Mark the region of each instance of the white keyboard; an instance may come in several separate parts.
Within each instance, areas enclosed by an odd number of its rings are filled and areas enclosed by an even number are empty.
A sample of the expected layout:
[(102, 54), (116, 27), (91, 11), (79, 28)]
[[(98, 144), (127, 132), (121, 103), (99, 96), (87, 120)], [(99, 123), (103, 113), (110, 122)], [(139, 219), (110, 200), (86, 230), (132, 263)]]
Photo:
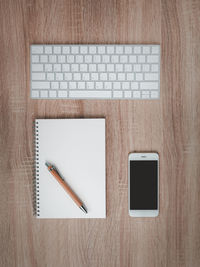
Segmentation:
[(31, 97), (35, 99), (159, 99), (160, 91), (160, 45), (31, 45)]

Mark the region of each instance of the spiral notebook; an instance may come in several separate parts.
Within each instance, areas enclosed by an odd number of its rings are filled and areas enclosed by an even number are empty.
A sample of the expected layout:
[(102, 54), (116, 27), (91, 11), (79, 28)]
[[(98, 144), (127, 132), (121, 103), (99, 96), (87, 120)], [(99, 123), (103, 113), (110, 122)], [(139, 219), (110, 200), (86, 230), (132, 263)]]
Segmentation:
[[(35, 194), (35, 213), (37, 218), (106, 218), (106, 187), (105, 164), (105, 119), (35, 119), (35, 154), (36, 159)], [(77, 206), (47, 169), (45, 165), (46, 161), (55, 165), (59, 172), (73, 190), (83, 202), (87, 208), (88, 213), (86, 214), (80, 209)]]

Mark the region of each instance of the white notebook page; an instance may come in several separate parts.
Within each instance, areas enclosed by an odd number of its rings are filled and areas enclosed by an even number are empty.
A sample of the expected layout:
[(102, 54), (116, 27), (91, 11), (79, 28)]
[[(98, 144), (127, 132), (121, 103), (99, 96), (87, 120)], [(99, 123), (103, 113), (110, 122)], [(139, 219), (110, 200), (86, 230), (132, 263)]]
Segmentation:
[[(38, 218), (106, 218), (106, 188), (105, 165), (105, 119), (37, 119), (36, 124), (38, 128), (38, 141), (39, 153), (38, 166), (39, 174), (38, 178), (39, 182), (39, 197)], [(62, 187), (48, 170), (45, 164), (46, 161), (55, 165), (59, 172), (77, 195), (83, 202), (87, 209), (88, 213), (86, 214), (77, 206)]]

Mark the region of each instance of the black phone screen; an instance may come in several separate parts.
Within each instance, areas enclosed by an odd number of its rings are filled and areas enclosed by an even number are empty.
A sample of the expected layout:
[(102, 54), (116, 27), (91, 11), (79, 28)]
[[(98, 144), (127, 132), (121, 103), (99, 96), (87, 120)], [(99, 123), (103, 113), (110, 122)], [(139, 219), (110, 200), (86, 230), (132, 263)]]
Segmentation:
[(130, 163), (130, 209), (133, 210), (157, 210), (158, 208), (158, 161), (154, 160), (143, 161), (137, 160), (131, 160)]

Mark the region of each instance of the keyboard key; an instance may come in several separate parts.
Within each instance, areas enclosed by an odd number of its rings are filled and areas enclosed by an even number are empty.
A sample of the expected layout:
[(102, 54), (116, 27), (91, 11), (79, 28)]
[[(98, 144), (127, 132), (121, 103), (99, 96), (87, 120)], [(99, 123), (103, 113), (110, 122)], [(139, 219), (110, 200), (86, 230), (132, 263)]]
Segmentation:
[(142, 81), (143, 79), (143, 73), (136, 73), (135, 76), (136, 81)]
[(152, 49), (152, 54), (159, 54), (159, 46), (153, 46)]
[(101, 59), (100, 55), (94, 55), (93, 58), (94, 63), (100, 63), (101, 61)]
[(102, 58), (102, 62), (105, 63), (109, 63), (110, 61), (110, 56), (108, 55), (103, 55)]
[(61, 64), (54, 64), (54, 72), (61, 72)]
[(128, 57), (126, 55), (122, 55), (121, 57), (120, 55), (120, 63), (124, 63), (128, 62)]
[(131, 98), (132, 94), (132, 92), (130, 91), (125, 91), (124, 93), (124, 97), (127, 98)]
[(122, 82), (122, 89), (130, 89), (130, 83), (128, 82)]
[(58, 97), (61, 98), (67, 98), (68, 96), (68, 92), (66, 91), (58, 91)]
[[(113, 89), (119, 90), (120, 88), (121, 90), (121, 83), (119, 82), (113, 82)], [(107, 89), (109, 89), (108, 87)]]
[(72, 46), (71, 49), (71, 53), (74, 54), (78, 54), (79, 52), (79, 46)]
[(51, 82), (51, 89), (59, 89), (59, 82)]
[(111, 62), (114, 63), (118, 63), (119, 61), (119, 56), (115, 55), (111, 56)]
[(62, 71), (65, 72), (69, 72), (70, 70), (70, 65), (68, 64), (62, 64)]
[(138, 63), (145, 63), (145, 56), (141, 55), (139, 56), (138, 57)]
[(56, 73), (56, 78), (55, 76), (56, 80), (62, 81), (60, 80), (63, 80), (63, 73)]
[(39, 56), (37, 55), (32, 55), (32, 63), (38, 63), (39, 61)]
[(150, 54), (150, 47), (146, 46), (144, 46), (143, 49), (143, 54)]
[(76, 81), (81, 80), (81, 74), (79, 73), (74, 73), (73, 76), (74, 80), (78, 80)]
[(59, 46), (54, 46), (54, 51), (53, 49), (54, 54), (61, 54), (61, 47)]
[(47, 98), (48, 96), (48, 91), (44, 90), (46, 91), (41, 91), (40, 93), (40, 97), (43, 98)]
[(96, 72), (97, 71), (96, 64), (90, 64), (89, 67), (89, 72)]
[(91, 91), (87, 91), (81, 90), (83, 91), (71, 91), (69, 92), (69, 96), (72, 98), (111, 98), (111, 91), (93, 91), (89, 90)]
[(115, 66), (116, 72), (123, 72), (123, 64), (116, 64)]
[(116, 54), (123, 54), (123, 46), (117, 46), (116, 49), (115, 53), (116, 51)]
[(107, 89), (112, 89), (112, 82), (104, 82), (104, 88)]
[(134, 49), (134, 53), (137, 54), (141, 54), (141, 47), (139, 46), (135, 46)]
[(108, 76), (109, 76), (109, 80), (113, 80), (112, 81), (116, 80), (116, 74), (114, 73), (109, 73)]
[(86, 88), (89, 89), (93, 89), (94, 91), (95, 87), (94, 82), (87, 82), (86, 84)]
[(123, 92), (121, 91), (113, 91), (113, 97), (116, 98), (122, 98), (123, 94)]
[(86, 46), (81, 46), (80, 49), (80, 53), (83, 54), (87, 54), (88, 52), (88, 47)]
[(155, 80), (153, 81), (158, 80), (159, 76), (158, 78), (158, 73), (145, 73), (145, 80), (151, 80), (149, 81)]
[(133, 55), (129, 56), (129, 62), (132, 63), (136, 63), (137, 61), (137, 57)]
[(98, 80), (99, 78), (99, 74), (97, 73), (91, 73), (91, 80)]
[(114, 70), (114, 64), (107, 64), (107, 71), (109, 72), (113, 72)]
[(52, 64), (45, 64), (45, 71), (47, 72), (51, 72), (52, 70)]
[(54, 73), (47, 73), (47, 80), (54, 80)]
[(89, 53), (92, 54), (96, 54), (96, 47), (94, 46), (90, 46), (89, 49)]
[(141, 82), (140, 84), (140, 88), (146, 90), (151, 90), (158, 89), (158, 83), (156, 82)]
[(150, 63), (158, 63), (159, 61), (159, 57), (156, 55), (149, 55), (151, 56), (147, 56), (147, 62)]
[(106, 73), (100, 73), (100, 80), (106, 81), (108, 78), (108, 74)]
[(145, 72), (149, 72), (150, 70), (150, 65), (146, 64), (143, 64), (142, 67), (142, 71)]
[(78, 82), (78, 86), (77, 84), (78, 89), (85, 89), (85, 82)]
[(141, 70), (141, 65), (139, 64), (135, 64), (133, 67), (133, 71), (136, 72), (140, 72)]
[(77, 87), (76, 82), (69, 82), (69, 88), (72, 89), (77, 89)]
[(52, 46), (45, 46), (45, 54), (52, 54)]
[(41, 46), (35, 45), (37, 46), (32, 46), (31, 49), (32, 54), (42, 54), (43, 52), (43, 46)]
[(127, 80), (132, 81), (134, 80), (134, 73), (127, 73)]
[(98, 53), (101, 54), (105, 54), (105, 47), (103, 46), (99, 46), (98, 49)]
[(56, 63), (57, 57), (56, 55), (50, 55), (49, 58), (49, 62), (52, 63)]
[(118, 80), (121, 81), (125, 80), (125, 74), (123, 73), (118, 73)]
[(68, 83), (66, 82), (60, 82), (60, 89), (67, 89), (68, 87)]
[(159, 93), (156, 91), (151, 91), (151, 98), (157, 98), (155, 99), (159, 98)]
[(74, 61), (74, 55), (67, 55), (66, 58), (66, 62), (69, 63), (73, 63)]
[(130, 64), (125, 64), (124, 67), (124, 71), (127, 72), (131, 72), (132, 70), (132, 65)]
[(80, 64), (80, 71), (83, 72), (87, 72), (87, 68), (88, 68), (87, 64)]
[(82, 76), (82, 80), (86, 81), (90, 80), (90, 76), (89, 73), (83, 73)]
[(136, 98), (140, 98), (141, 94), (140, 96), (140, 91), (133, 91), (133, 97)]
[(151, 71), (154, 72), (158, 72), (159, 68), (158, 64), (152, 64), (151, 67)]
[(68, 46), (63, 46), (62, 49), (62, 53), (65, 54), (70, 54), (70, 47)]
[(105, 64), (99, 64), (98, 63), (97, 68), (99, 72), (104, 72), (105, 70)]
[(138, 82), (131, 82), (131, 89), (136, 90), (139, 88)]
[(32, 80), (45, 80), (45, 73), (32, 73)]
[(148, 91), (147, 93), (143, 91), (142, 93), (142, 97), (143, 99), (147, 99), (150, 98), (149, 93)]
[(124, 49), (125, 54), (132, 54), (132, 47), (130, 46), (125, 46), (125, 51)]
[(83, 63), (83, 56), (81, 55), (78, 55), (78, 57), (77, 55), (75, 59), (76, 63)]
[(90, 55), (86, 55), (85, 58), (85, 62), (88, 63), (92, 63), (92, 56)]
[(71, 64), (71, 71), (74, 72), (79, 72), (79, 64)]
[(35, 90), (32, 90), (31, 94), (32, 98), (38, 98), (39, 96), (39, 91)]
[(96, 82), (96, 89), (103, 89), (103, 82)]
[(41, 81), (39, 82), (32, 82), (32, 88), (35, 89), (49, 89), (50, 87), (50, 82), (45, 82), (47, 81), (43, 82), (45, 81)]
[(34, 71), (38, 72), (43, 71), (43, 64), (32, 64), (32, 71)]
[(63, 55), (59, 55), (58, 58), (58, 63), (65, 63), (65, 56)]
[(114, 46), (107, 46), (107, 54), (114, 54), (115, 53), (115, 49)]
[(49, 97), (52, 98), (56, 98), (57, 96), (57, 92), (55, 91), (49, 91)]
[(64, 79), (68, 81), (71, 80), (72, 80), (72, 73), (65, 73), (64, 75)]
[(47, 63), (48, 61), (48, 56), (46, 55), (41, 55), (40, 58), (40, 62), (43, 63)]

